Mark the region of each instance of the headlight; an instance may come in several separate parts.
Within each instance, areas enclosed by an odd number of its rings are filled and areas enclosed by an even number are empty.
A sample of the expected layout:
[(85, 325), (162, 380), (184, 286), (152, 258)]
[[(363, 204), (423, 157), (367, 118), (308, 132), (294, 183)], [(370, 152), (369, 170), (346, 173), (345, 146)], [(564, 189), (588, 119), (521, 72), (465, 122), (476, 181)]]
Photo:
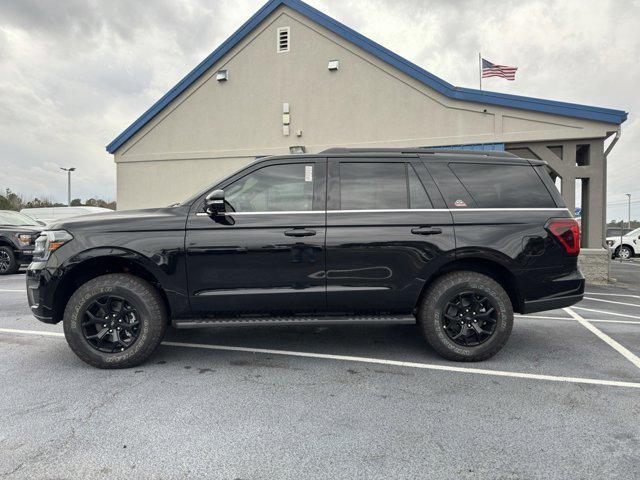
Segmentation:
[(43, 231), (40, 236), (36, 239), (33, 257), (33, 261), (44, 261), (48, 260), (52, 252), (56, 250), (73, 239), (72, 235), (66, 231), (62, 230), (56, 231)]
[(31, 235), (27, 234), (16, 234), (14, 235), (19, 244), (23, 247), (29, 246), (31, 243)]
[(606, 240), (606, 244), (610, 247), (612, 247), (614, 243), (614, 241), (612, 240)]

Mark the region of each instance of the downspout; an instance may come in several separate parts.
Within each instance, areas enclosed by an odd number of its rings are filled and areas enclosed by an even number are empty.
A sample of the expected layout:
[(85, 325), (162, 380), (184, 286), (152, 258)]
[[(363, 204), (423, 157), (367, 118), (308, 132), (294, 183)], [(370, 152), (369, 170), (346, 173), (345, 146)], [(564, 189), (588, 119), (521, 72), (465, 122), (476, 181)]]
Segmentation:
[[(615, 133), (614, 138), (603, 154), (604, 160), (605, 172), (609, 173), (608, 172), (608, 155), (621, 137), (621, 125), (619, 125)], [(605, 203), (604, 207), (605, 221), (605, 232), (606, 230), (607, 219), (606, 221), (607, 212), (606, 185), (607, 179), (606, 174), (604, 179), (605, 183)], [(611, 278), (610, 273), (610, 267), (611, 259), (609, 254), (607, 265), (607, 283), (609, 283)], [(610, 248), (606, 244), (606, 238), (602, 245), (608, 252)], [(621, 228), (621, 233), (623, 231)]]

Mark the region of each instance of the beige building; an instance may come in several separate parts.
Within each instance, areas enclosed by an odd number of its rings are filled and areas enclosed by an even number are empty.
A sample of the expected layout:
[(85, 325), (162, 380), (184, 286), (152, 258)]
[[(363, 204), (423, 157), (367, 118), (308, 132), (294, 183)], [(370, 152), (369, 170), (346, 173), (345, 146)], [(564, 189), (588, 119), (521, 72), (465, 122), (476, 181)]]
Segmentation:
[(603, 141), (613, 135), (618, 136), (627, 114), (623, 111), (455, 87), (298, 0), (272, 0), (107, 147), (114, 155), (117, 168), (117, 200), (119, 209), (164, 206), (181, 200), (261, 156), (303, 151), (314, 153), (336, 146), (363, 147), (400, 147), (466, 145), (470, 148), (506, 149), (522, 156), (547, 160), (569, 207), (575, 207), (576, 180), (582, 182), (583, 246), (601, 249), (606, 209), (606, 155)]

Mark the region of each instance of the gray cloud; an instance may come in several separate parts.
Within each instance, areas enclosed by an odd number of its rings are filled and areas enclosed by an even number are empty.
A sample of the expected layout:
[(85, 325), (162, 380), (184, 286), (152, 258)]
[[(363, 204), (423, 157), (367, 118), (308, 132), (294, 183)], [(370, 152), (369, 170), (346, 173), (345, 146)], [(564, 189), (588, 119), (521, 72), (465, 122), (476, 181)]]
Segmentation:
[[(63, 201), (65, 194), (65, 178), (58, 165), (77, 166), (74, 191), (81, 196), (115, 197), (115, 170), (112, 158), (103, 147), (235, 30), (264, 3), (260, 0), (151, 0), (135, 2), (122, 0), (56, 0), (0, 0), (0, 165), (2, 172), (0, 188), (8, 187), (29, 195), (47, 195)], [(610, 157), (609, 182), (610, 203), (609, 216), (620, 218), (626, 210), (620, 203), (628, 191), (638, 200), (635, 216), (640, 218), (640, 185), (635, 153), (640, 147), (640, 125), (635, 114), (640, 106), (635, 84), (640, 76), (637, 60), (640, 56), (640, 2), (596, 1), (528, 0), (517, 1), (489, 0), (438, 1), (434, 0), (309, 0), (310, 4), (455, 85), (477, 87), (477, 53), (480, 49), (487, 59), (520, 66), (517, 82), (488, 79), (485, 88), (497, 91), (624, 109), (631, 112), (621, 139)]]

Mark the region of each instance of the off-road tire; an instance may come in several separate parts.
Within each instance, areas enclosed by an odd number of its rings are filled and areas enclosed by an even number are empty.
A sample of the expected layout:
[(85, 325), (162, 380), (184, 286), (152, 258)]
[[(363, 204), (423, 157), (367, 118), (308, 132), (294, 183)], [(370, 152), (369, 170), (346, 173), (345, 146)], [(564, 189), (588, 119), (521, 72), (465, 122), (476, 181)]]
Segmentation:
[[(506, 343), (510, 335), (513, 324), (513, 308), (509, 297), (501, 285), (491, 278), (475, 272), (459, 271), (447, 274), (437, 279), (425, 294), (421, 302), (417, 316), (418, 324), (428, 344), (441, 356), (450, 360), (471, 362), (485, 360), (495, 355)], [(490, 298), (495, 307), (497, 320), (495, 331), (485, 342), (475, 346), (462, 346), (456, 343), (447, 336), (442, 322), (443, 308), (450, 299), (458, 293), (471, 290), (477, 291)]]
[[(64, 311), (63, 326), (66, 339), (73, 352), (83, 361), (95, 367), (106, 369), (131, 368), (144, 362), (152, 355), (162, 340), (168, 321), (166, 307), (157, 289), (147, 282), (136, 276), (125, 274), (107, 274), (90, 280), (75, 291), (69, 300)], [(140, 330), (138, 338), (131, 346), (122, 352), (106, 353), (93, 348), (85, 338), (82, 329), (82, 323), (85, 310), (94, 300), (106, 294), (111, 294), (122, 297), (135, 306), (140, 316)]]
[(18, 273), (20, 266), (18, 262), (12, 249), (8, 247), (4, 246), (0, 246), (0, 251), (3, 255), (8, 257), (9, 265), (7, 269), (5, 270), (0, 269), (0, 275), (5, 275)]

